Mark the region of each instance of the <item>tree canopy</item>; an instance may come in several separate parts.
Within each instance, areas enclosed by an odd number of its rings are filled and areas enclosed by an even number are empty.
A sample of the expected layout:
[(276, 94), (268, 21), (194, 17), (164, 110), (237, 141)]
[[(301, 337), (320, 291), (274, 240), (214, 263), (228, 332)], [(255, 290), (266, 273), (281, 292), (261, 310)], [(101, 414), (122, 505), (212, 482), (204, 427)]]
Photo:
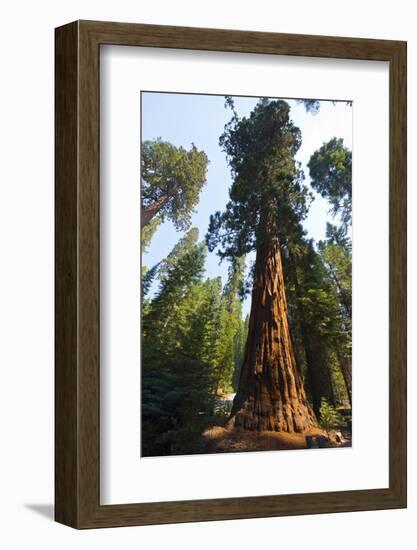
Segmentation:
[[(226, 97), (226, 106), (231, 108), (232, 116), (219, 140), (233, 176), (225, 209), (211, 214), (205, 242), (200, 242), (197, 228), (190, 228), (191, 215), (205, 180), (207, 157), (193, 146), (190, 152), (159, 140), (145, 143), (142, 173), (147, 179), (142, 185), (142, 211), (150, 220), (142, 229), (142, 240), (148, 242), (161, 221), (170, 220), (178, 230), (185, 231), (169, 254), (148, 270), (142, 270), (142, 455), (195, 453), (208, 451), (205, 429), (214, 425), (242, 427), (246, 430), (308, 433), (320, 423), (329, 433), (336, 425), (334, 418), (336, 406), (348, 410), (352, 400), (351, 343), (351, 245), (349, 227), (351, 220), (351, 153), (337, 137), (323, 144), (312, 156), (308, 165), (312, 188), (328, 201), (336, 222), (327, 224), (326, 238), (317, 243), (308, 236), (303, 224), (313, 198), (296, 157), (302, 141), (301, 131), (290, 118), (290, 103), (285, 100), (261, 98), (248, 116), (239, 118), (232, 97)], [(204, 273), (207, 249), (228, 260), (229, 269), (226, 281), (219, 276), (209, 277)], [(250, 315), (242, 316), (242, 299), (250, 281), (245, 282), (246, 254), (256, 251), (250, 279), (252, 294)], [(236, 393), (230, 413), (219, 412), (219, 401), (230, 400), (233, 389)], [(300, 100), (308, 112), (317, 113), (321, 103), (315, 100)]]
[(301, 144), (301, 132), (292, 122), (289, 115), (290, 109), (289, 104), (282, 100), (261, 99), (248, 117), (238, 118), (234, 116), (220, 139), (220, 144), (226, 154), (232, 173), (233, 181), (230, 191), (230, 198), (223, 213), (217, 212), (211, 216), (207, 237), (207, 244), (210, 252), (219, 246), (219, 256), (224, 257), (242, 256), (253, 250), (272, 234), (277, 235), (284, 243), (288, 234), (288, 226), (305, 217), (310, 197), (307, 187), (303, 183), (303, 174), (294, 157)]
[(333, 215), (340, 214), (342, 221), (345, 226), (351, 223), (352, 195), (352, 152), (343, 145), (343, 139), (339, 138), (334, 138), (325, 143), (312, 155), (308, 164), (311, 180), (312, 187), (324, 198), (328, 200), (332, 208)]
[(149, 299), (144, 292), (142, 300), (142, 455), (147, 456), (200, 452), (203, 447), (201, 432), (214, 419), (216, 391), (232, 389), (235, 372), (239, 368), (245, 337), (245, 326), (242, 318), (238, 290), (243, 264), (230, 270), (227, 282), (222, 289), (221, 277), (203, 279), (206, 247), (204, 242), (198, 242), (198, 230), (192, 227), (178, 242), (165, 259), (145, 273), (142, 287), (149, 288), (150, 281), (157, 275), (159, 284), (156, 293)]
[(206, 174), (208, 162), (207, 156), (204, 151), (199, 151), (193, 143), (189, 151), (182, 147), (177, 147), (168, 142), (159, 139), (143, 142), (141, 152), (141, 197), (142, 201), (141, 222), (142, 229), (158, 216), (158, 224), (167, 219), (173, 222), (174, 226), (181, 231), (190, 227), (192, 211), (198, 202), (200, 192), (206, 181)]

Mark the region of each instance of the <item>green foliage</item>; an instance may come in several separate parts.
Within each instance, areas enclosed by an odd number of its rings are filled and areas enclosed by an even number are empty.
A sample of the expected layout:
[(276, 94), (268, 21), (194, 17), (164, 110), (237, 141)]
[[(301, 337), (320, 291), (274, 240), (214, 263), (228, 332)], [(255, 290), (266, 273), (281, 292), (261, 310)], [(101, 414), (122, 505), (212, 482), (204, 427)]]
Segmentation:
[(337, 138), (333, 138), (328, 142), (323, 144), (320, 149), (313, 154), (308, 164), (311, 180), (311, 184), (314, 189), (330, 202), (333, 215), (340, 214), (342, 221), (345, 226), (351, 223), (352, 193), (352, 153), (343, 144), (343, 139)]
[(244, 358), (245, 348), (248, 331), (249, 319), (249, 315), (246, 315), (245, 319), (239, 319), (239, 320), (234, 340), (234, 366), (231, 384), (234, 391), (237, 391), (240, 373)]
[(334, 226), (328, 224), (327, 231), (327, 240), (318, 242), (318, 248), (324, 263), (326, 266), (329, 280), (339, 297), (340, 302), (344, 310), (344, 315), (347, 323), (351, 322), (352, 308), (351, 298), (352, 294), (352, 270), (351, 243), (346, 237), (342, 237)]
[(297, 241), (293, 240), (288, 248), (288, 254), (283, 257), (283, 266), (285, 270), (289, 320), (293, 336), (293, 342), (297, 360), (305, 375), (314, 410), (318, 416), (322, 397), (335, 404), (334, 381), (332, 373), (334, 369), (334, 350), (338, 345), (338, 338), (343, 331), (338, 298), (329, 282), (326, 268), (321, 257), (315, 249), (312, 242), (305, 239), (300, 228)]
[[(330, 201), (334, 214), (341, 214), (342, 227), (328, 224), (326, 238), (316, 245), (307, 238), (302, 226), (311, 199), (295, 156), (301, 144), (301, 132), (291, 121), (286, 101), (261, 99), (249, 117), (238, 118), (232, 98), (226, 96), (226, 104), (232, 111), (232, 117), (220, 139), (233, 175), (230, 198), (223, 213), (217, 212), (211, 218), (205, 244), (200, 242), (197, 229), (189, 229), (190, 216), (204, 182), (207, 158), (193, 147), (189, 152), (162, 141), (144, 142), (142, 166), (142, 207), (146, 208), (175, 191), (142, 232), (142, 246), (146, 247), (159, 224), (170, 218), (178, 229), (188, 229), (165, 259), (142, 274), (142, 455), (147, 456), (204, 452), (203, 430), (214, 422), (216, 392), (236, 390), (244, 357), (249, 318), (242, 319), (242, 298), (247, 290), (245, 255), (273, 236), (279, 236), (288, 304), (288, 316), (297, 363), (306, 379), (310, 399), (323, 426), (327, 430), (339, 425), (341, 419), (334, 406), (347, 400), (347, 384), (342, 366), (351, 362), (351, 244), (348, 234), (351, 200), (348, 181), (351, 168), (351, 155), (341, 140), (333, 139), (313, 155), (309, 165), (314, 188)], [(223, 286), (220, 278), (205, 278), (204, 269), (207, 247), (211, 251), (217, 248), (219, 256), (230, 261), (227, 283)], [(312, 112), (317, 107), (312, 99), (305, 107)], [(150, 288), (157, 280), (157, 291), (150, 297)]]
[(203, 280), (205, 253), (205, 243), (198, 243), (198, 231), (193, 227), (175, 246), (169, 255), (158, 267), (159, 288), (154, 297), (146, 301), (142, 316), (142, 455), (147, 456), (202, 452), (204, 448), (201, 432), (212, 422), (216, 389), (231, 390), (235, 365), (235, 341), (241, 318), (241, 305), (238, 295), (238, 290), (244, 269), (243, 259), (235, 268), (230, 270), (228, 282), (222, 290), (221, 277)]
[[(348, 396), (346, 384), (341, 365), (350, 365), (351, 327), (350, 310), (345, 307), (345, 301), (348, 306), (351, 299), (351, 247), (345, 231), (328, 224), (326, 241), (320, 242), (317, 249), (312, 241), (307, 239), (301, 225), (293, 226), (282, 255), (288, 305), (288, 314), (297, 362), (306, 378), (307, 388), (315, 413), (318, 417), (323, 397), (333, 405), (346, 403)], [(333, 271), (339, 276), (344, 292), (340, 293), (335, 284)], [(330, 265), (329, 254), (334, 263)]]
[[(341, 351), (332, 350), (330, 358), (331, 360), (330, 366), (332, 381), (333, 379), (334, 403), (337, 406), (345, 407), (350, 408), (350, 398), (348, 390), (341, 366), (340, 361), (341, 355)], [(350, 356), (348, 360), (351, 360)]]
[(155, 278), (158, 272), (159, 268), (159, 263), (148, 270), (145, 265), (142, 268), (142, 282), (141, 287), (142, 295), (142, 299), (146, 297)]
[[(310, 172), (312, 187), (329, 201), (333, 216), (339, 215), (341, 222), (340, 227), (327, 223), (326, 240), (318, 243), (317, 250), (324, 268), (322, 279), (328, 289), (327, 293), (333, 303), (333, 328), (329, 333), (329, 337), (325, 339), (329, 357), (328, 365), (330, 370), (333, 390), (333, 396), (327, 395), (333, 403), (338, 399), (345, 399), (347, 394), (351, 401), (351, 350), (352, 328), (352, 270), (351, 243), (347, 233), (351, 222), (352, 194), (352, 152), (345, 147), (342, 139), (333, 138), (313, 154), (308, 164)], [(344, 384), (340, 384), (343, 378)]]
[[(207, 304), (209, 297), (206, 286), (201, 282), (204, 271), (205, 245), (198, 243), (198, 231), (192, 228), (179, 242), (159, 268), (159, 290), (145, 309), (142, 318), (142, 455), (147, 456), (165, 454), (194, 452), (205, 420), (212, 410), (213, 404), (212, 389), (213, 383), (209, 365), (204, 359), (200, 344), (203, 339), (209, 319)], [(184, 430), (190, 434), (184, 438)]]
[(244, 258), (240, 258), (230, 264), (228, 278), (222, 293), (219, 315), (218, 335), (217, 348), (218, 358), (216, 370), (217, 382), (217, 388), (227, 392), (233, 390), (233, 375), (241, 354), (239, 334), (243, 332), (242, 327), (242, 307), (240, 298), (245, 272), (245, 263)]
[(310, 113), (314, 115), (318, 113), (320, 109), (320, 103), (318, 100), (312, 99), (301, 99), (297, 100), (297, 103), (304, 105), (306, 112)]
[(210, 251), (219, 248), (218, 253), (222, 258), (240, 257), (255, 249), (262, 241), (274, 234), (285, 240), (289, 226), (306, 215), (310, 196), (306, 187), (302, 184), (303, 174), (294, 158), (301, 144), (301, 132), (291, 121), (289, 115), (290, 107), (286, 101), (262, 99), (257, 104), (249, 117), (237, 118), (235, 113), (220, 139), (220, 145), (226, 153), (234, 181), (230, 190), (230, 199), (223, 213), (217, 212), (211, 216), (206, 241)]
[(150, 222), (141, 229), (141, 253), (143, 254), (147, 252), (152, 238), (162, 221), (162, 216), (156, 215)]
[(197, 244), (198, 236), (198, 229), (192, 228), (175, 246), (169, 255), (159, 266), (159, 289), (152, 303), (152, 308), (149, 315), (153, 322), (161, 323), (163, 329), (175, 314), (178, 306), (186, 296), (192, 285), (200, 281), (204, 272), (204, 266), (206, 251), (204, 243)]
[[(272, 235), (278, 236), (281, 248), (288, 302), (288, 312), (297, 360), (307, 378), (311, 399), (318, 416), (322, 397), (335, 404), (338, 398), (346, 397), (346, 388), (340, 387), (341, 373), (340, 361), (348, 358), (351, 333), (348, 316), (351, 291), (351, 259), (346, 227), (350, 222), (351, 192), (351, 153), (343, 147), (343, 141), (335, 139), (323, 145), (309, 161), (313, 187), (329, 200), (335, 213), (340, 212), (344, 223), (341, 229), (328, 225), (328, 240), (316, 249), (311, 241), (307, 240), (301, 224), (308, 211), (311, 196), (303, 182), (303, 175), (294, 157), (301, 144), (301, 133), (290, 120), (288, 102), (261, 99), (249, 117), (238, 118), (232, 98), (226, 98), (226, 106), (230, 107), (233, 115), (220, 139), (220, 144), (226, 153), (233, 177), (230, 199), (223, 213), (218, 212), (211, 216), (206, 240), (209, 250), (217, 249), (221, 258), (237, 258), (255, 249)], [(320, 107), (313, 99), (304, 102), (306, 110), (314, 113)], [(340, 292), (335, 286), (334, 277), (343, 271), (343, 286)]]
[(329, 436), (330, 429), (339, 428), (345, 425), (345, 423), (342, 417), (331, 404), (330, 404), (323, 397), (320, 409), (320, 425), (324, 428)]
[[(152, 141), (146, 141), (142, 143), (141, 154), (141, 188), (142, 210), (162, 203), (162, 207), (157, 209), (158, 219), (156, 225), (168, 219), (173, 222), (176, 228), (182, 230), (187, 229), (190, 225), (192, 212), (199, 199), (200, 192), (206, 181), (206, 174), (208, 159), (205, 153), (198, 150), (193, 143), (189, 151), (181, 147), (176, 147), (170, 143), (159, 139)], [(150, 237), (146, 234), (141, 237), (148, 243)]]

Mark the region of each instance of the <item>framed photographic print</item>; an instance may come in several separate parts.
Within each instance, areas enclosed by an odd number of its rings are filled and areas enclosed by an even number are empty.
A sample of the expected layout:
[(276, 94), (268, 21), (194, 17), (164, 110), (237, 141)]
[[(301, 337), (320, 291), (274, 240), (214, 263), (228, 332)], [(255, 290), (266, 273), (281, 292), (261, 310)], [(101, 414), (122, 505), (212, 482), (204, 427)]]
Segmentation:
[(56, 29), (56, 521), (77, 528), (89, 528), (396, 508), (406, 507), (406, 46), (405, 42), (85, 21), (78, 21)]

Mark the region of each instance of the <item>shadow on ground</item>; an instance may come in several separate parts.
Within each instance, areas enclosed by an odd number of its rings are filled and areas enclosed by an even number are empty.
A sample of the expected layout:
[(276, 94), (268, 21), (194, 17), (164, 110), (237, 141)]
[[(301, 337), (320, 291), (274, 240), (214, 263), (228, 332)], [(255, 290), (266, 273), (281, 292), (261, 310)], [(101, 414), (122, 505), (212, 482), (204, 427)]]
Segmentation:
[(55, 520), (54, 519), (54, 508), (53, 504), (24, 504), (25, 508), (26, 508), (46, 518), (51, 521)]

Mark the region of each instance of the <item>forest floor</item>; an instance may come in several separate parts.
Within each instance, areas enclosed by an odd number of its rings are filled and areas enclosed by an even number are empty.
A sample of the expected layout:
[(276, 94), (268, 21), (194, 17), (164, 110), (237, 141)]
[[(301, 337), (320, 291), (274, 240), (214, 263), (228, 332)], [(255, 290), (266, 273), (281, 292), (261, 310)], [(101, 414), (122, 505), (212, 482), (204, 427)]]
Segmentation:
[[(246, 430), (241, 428), (233, 427), (212, 426), (202, 434), (207, 444), (207, 451), (220, 453), (227, 452), (261, 451), (270, 450), (283, 450), (306, 449), (307, 445), (306, 436), (326, 436), (326, 432), (319, 428), (314, 428), (305, 433), (289, 433), (269, 431), (263, 431), (259, 432)], [(344, 433), (340, 441), (336, 441), (335, 432), (332, 432), (328, 447), (345, 447), (351, 445), (350, 439)]]
[(203, 432), (204, 446), (205, 452), (214, 453), (258, 451), (308, 449), (306, 436), (312, 436), (313, 449), (318, 447), (317, 435), (325, 438), (325, 446), (333, 448), (338, 447), (351, 447), (351, 432), (346, 428), (331, 430), (329, 435), (320, 427), (311, 428), (308, 432), (300, 433), (290, 433), (270, 431), (251, 431), (238, 427), (228, 425), (228, 419), (232, 406), (235, 393), (225, 393), (218, 397), (217, 404), (219, 410), (224, 416), (222, 420), (219, 416), (219, 425), (215, 425), (208, 428)]

